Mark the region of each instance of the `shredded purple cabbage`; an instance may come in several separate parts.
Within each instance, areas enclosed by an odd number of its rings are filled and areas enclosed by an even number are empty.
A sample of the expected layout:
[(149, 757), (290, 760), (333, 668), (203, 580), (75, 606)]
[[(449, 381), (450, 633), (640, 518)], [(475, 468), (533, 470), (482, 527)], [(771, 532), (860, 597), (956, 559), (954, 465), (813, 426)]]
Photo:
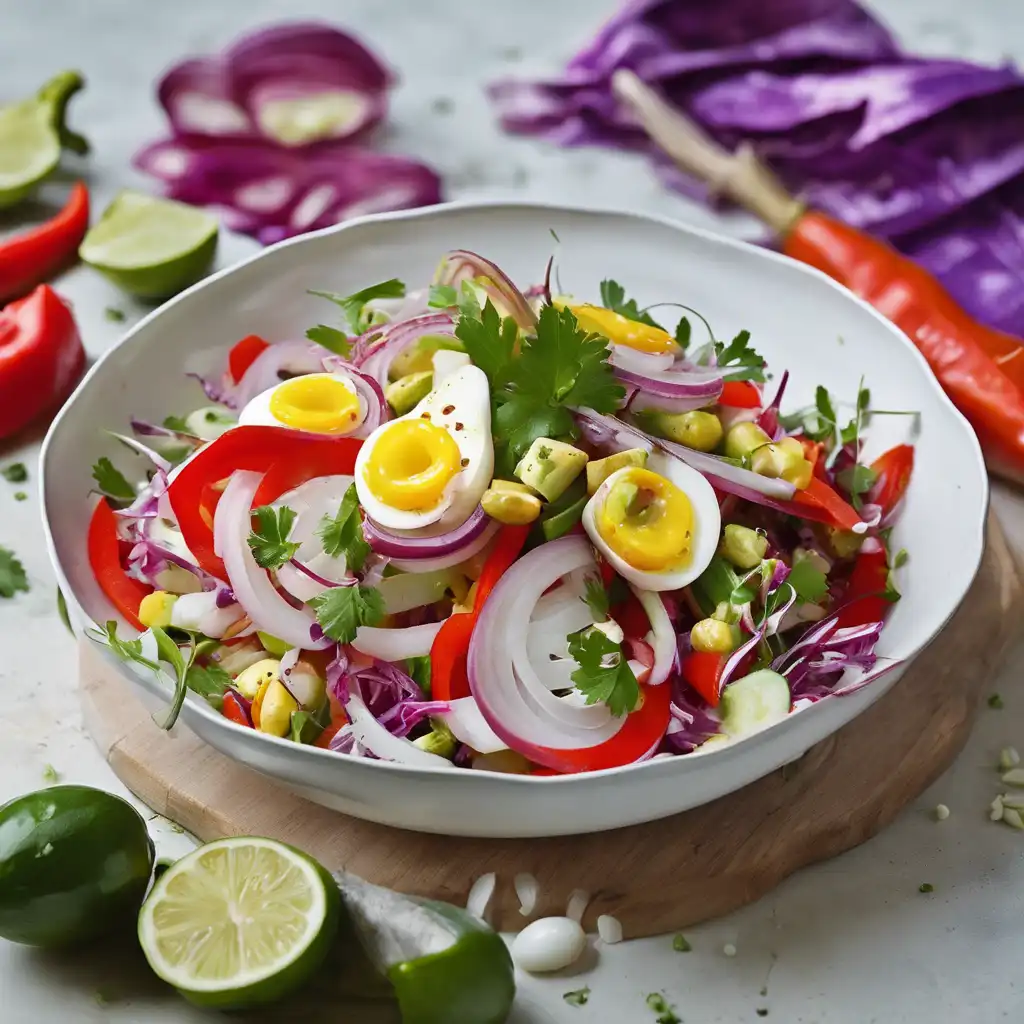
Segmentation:
[(689, 753), (710, 737), (720, 732), (721, 724), (705, 701), (677, 674), (664, 684), (672, 687), (670, 710), (671, 719), (661, 747), (663, 751), (681, 754)]
[(886, 239), (934, 273), (967, 311), (994, 327), (1024, 336), (1024, 78), (1012, 66), (984, 67), (958, 60), (917, 58), (903, 52), (886, 28), (853, 0), (719, 0), (634, 0), (600, 30), (593, 42), (570, 61), (561, 76), (543, 82), (503, 81), (492, 85), (489, 92), (506, 130), (544, 137), (560, 145), (598, 145), (639, 150), (649, 155), (665, 184), (706, 202), (708, 190), (668, 162), (614, 99), (609, 82), (615, 69), (628, 68), (699, 122), (715, 139), (730, 148), (748, 139), (788, 185), (819, 208)]

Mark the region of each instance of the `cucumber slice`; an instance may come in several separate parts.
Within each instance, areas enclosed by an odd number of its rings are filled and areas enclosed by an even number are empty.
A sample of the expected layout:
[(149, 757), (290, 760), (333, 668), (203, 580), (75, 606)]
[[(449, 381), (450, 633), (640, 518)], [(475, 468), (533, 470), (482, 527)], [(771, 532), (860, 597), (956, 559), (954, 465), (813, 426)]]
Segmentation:
[(747, 736), (770, 726), (786, 717), (791, 709), (791, 696), (787, 680), (776, 672), (766, 669), (754, 672), (727, 685), (722, 694), (719, 706), (723, 730), (732, 737)]

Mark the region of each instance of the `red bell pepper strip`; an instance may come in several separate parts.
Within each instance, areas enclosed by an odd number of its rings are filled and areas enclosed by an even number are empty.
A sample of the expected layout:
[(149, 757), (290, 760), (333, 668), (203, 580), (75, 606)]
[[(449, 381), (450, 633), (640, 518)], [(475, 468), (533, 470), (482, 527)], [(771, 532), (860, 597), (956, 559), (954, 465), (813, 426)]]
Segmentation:
[(735, 408), (760, 408), (762, 404), (762, 396), (758, 388), (753, 384), (747, 381), (727, 381), (724, 385), (718, 401), (719, 405)]
[(902, 499), (907, 489), (914, 465), (914, 447), (903, 444), (888, 450), (872, 463), (870, 468), (878, 476), (869, 493), (869, 500), (881, 507), (884, 515), (892, 511)]
[(88, 228), (89, 216), (89, 197), (87, 187), (78, 181), (73, 187), (66, 205), (56, 216), (40, 225), (0, 243), (0, 304), (25, 295), (37, 285), (48, 280), (76, 258), (78, 248)]
[(224, 694), (222, 709), (223, 716), (243, 727), (254, 728), (245, 709), (236, 695), (231, 692)]
[(825, 523), (847, 531), (862, 523), (860, 515), (825, 481), (815, 475), (807, 487), (796, 492), (793, 500), (800, 509), (797, 513), (805, 518)]
[(843, 628), (863, 625), (883, 620), (891, 604), (883, 595), (887, 588), (889, 570), (887, 553), (883, 550), (861, 552), (858, 556), (851, 574), (844, 605), (838, 615), (838, 627)]
[(121, 564), (116, 518), (105, 498), (99, 501), (94, 510), (88, 531), (87, 546), (89, 561), (94, 575), (102, 591), (123, 617), (137, 629), (146, 629), (137, 616), (142, 599), (152, 592), (153, 588), (127, 575)]
[(0, 439), (12, 435), (27, 425), (39, 415), (55, 407), (67, 397), (81, 373), (85, 362), (85, 354), (75, 321), (69, 308), (48, 285), (40, 285), (26, 297), (10, 304), (0, 310)]
[(436, 700), (451, 700), (470, 695), (467, 665), (467, 657), (473, 630), (486, 601), (497, 582), (520, 555), (529, 531), (528, 526), (503, 526), (476, 582), (476, 594), (472, 612), (453, 614), (437, 633), (431, 648), (431, 697)]
[(230, 375), (234, 383), (238, 383), (252, 364), (270, 345), (258, 335), (253, 334), (245, 337), (235, 344), (229, 352), (228, 365)]
[(719, 703), (721, 680), (730, 655), (710, 652), (692, 651), (682, 659), (681, 672), (684, 680), (712, 707), (716, 707)]
[(229, 431), (203, 448), (181, 468), (168, 489), (168, 496), (183, 538), (199, 564), (206, 571), (226, 581), (227, 575), (223, 563), (214, 552), (212, 515), (217, 503), (211, 499), (219, 493), (211, 486), (229, 477), (236, 469), (266, 473), (255, 498), (256, 506), (274, 500), (292, 487), (318, 476), (352, 473), (361, 442), (352, 438), (320, 436), (271, 426), (240, 426)]

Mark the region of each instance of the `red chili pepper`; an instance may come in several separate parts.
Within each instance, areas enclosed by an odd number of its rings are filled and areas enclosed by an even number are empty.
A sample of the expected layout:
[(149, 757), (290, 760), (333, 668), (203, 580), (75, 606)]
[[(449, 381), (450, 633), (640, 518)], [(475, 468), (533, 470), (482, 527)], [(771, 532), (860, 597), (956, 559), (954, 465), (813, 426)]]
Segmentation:
[(914, 463), (914, 448), (909, 445), (898, 445), (884, 453), (872, 463), (870, 467), (878, 476), (869, 493), (869, 500), (881, 506), (884, 514), (892, 511), (902, 499), (909, 483)]
[(685, 681), (704, 698), (710, 706), (715, 707), (719, 704), (721, 678), (730, 655), (709, 652), (691, 651), (682, 659), (681, 673)]
[(78, 248), (88, 228), (89, 216), (89, 196), (85, 185), (79, 181), (73, 187), (67, 203), (57, 215), (44, 223), (0, 243), (0, 304), (25, 295), (37, 285), (48, 280), (76, 257)]
[(724, 385), (721, 395), (718, 400), (718, 404), (734, 408), (761, 408), (762, 398), (760, 391), (753, 383), (746, 381), (727, 381)]
[(476, 594), (472, 612), (453, 614), (436, 635), (431, 648), (431, 697), (436, 700), (451, 700), (470, 695), (467, 666), (467, 657), (473, 630), (486, 601), (497, 582), (520, 555), (530, 528), (526, 526), (503, 526), (476, 582)]
[(808, 487), (797, 491), (794, 497), (795, 504), (800, 507), (797, 514), (804, 518), (828, 524), (844, 530), (851, 530), (862, 522), (860, 515), (824, 480), (814, 475)]
[(121, 564), (119, 539), (117, 532), (117, 519), (106, 500), (102, 498), (95, 507), (90, 523), (87, 540), (88, 557), (94, 575), (102, 591), (123, 617), (140, 631), (145, 628), (137, 616), (142, 599), (152, 592), (153, 588), (127, 575)]
[(246, 712), (239, 699), (234, 693), (229, 692), (224, 695), (222, 708), (222, 712), (225, 717), (239, 725), (249, 728), (253, 727)]
[(885, 550), (860, 552), (853, 568), (845, 597), (845, 604), (838, 617), (838, 626), (842, 628), (862, 625), (882, 620), (890, 607), (890, 603), (883, 595), (887, 588), (889, 568)]
[(235, 344), (229, 352), (228, 365), (230, 376), (235, 383), (239, 382), (252, 364), (269, 346), (267, 342), (257, 335), (252, 334), (245, 337)]
[(0, 439), (9, 436), (26, 426), (39, 415), (57, 406), (70, 393), (84, 366), (85, 354), (74, 318), (69, 308), (48, 285), (40, 285), (26, 297), (9, 304), (0, 311)]
[(227, 571), (213, 549), (213, 515), (220, 492), (213, 486), (239, 469), (265, 473), (254, 500), (255, 506), (268, 503), (298, 484), (319, 476), (352, 473), (361, 442), (352, 438), (320, 436), (271, 426), (242, 426), (234, 428), (204, 447), (182, 467), (168, 490), (169, 499), (184, 540), (202, 569), (225, 580)]
[(971, 318), (928, 272), (886, 244), (817, 211), (801, 215), (787, 232), (784, 249), (787, 255), (820, 269), (870, 303), (905, 332), (926, 359), (942, 386), (975, 428), (992, 469), (1014, 479), (1024, 479), (1024, 353), (1020, 340), (988, 328)]

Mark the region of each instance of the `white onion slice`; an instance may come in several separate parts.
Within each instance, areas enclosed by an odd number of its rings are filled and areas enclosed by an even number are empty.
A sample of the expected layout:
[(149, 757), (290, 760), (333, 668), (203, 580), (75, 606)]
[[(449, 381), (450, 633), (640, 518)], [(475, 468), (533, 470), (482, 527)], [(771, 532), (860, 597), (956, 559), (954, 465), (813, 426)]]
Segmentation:
[(444, 623), (438, 622), (403, 628), (387, 628), (363, 626), (359, 628), (351, 646), (365, 655), (392, 662), (429, 655), (434, 639)]
[(263, 475), (254, 472), (236, 471), (230, 479), (217, 506), (214, 525), (214, 550), (224, 561), (231, 587), (239, 603), (257, 628), (279, 638), (294, 647), (305, 649), (324, 649), (333, 643), (326, 636), (318, 642), (312, 642), (310, 630), (318, 622), (307, 608), (294, 608), (275, 589), (266, 572), (257, 565), (247, 542), (250, 525), (250, 508)]
[(449, 701), (449, 710), (437, 717), (442, 718), (457, 740), (481, 754), (488, 754), (508, 749), (506, 744), (496, 735), (487, 723), (480, 711), (475, 698), (471, 696)]
[(493, 871), (479, 876), (474, 880), (467, 897), (466, 910), (475, 917), (486, 922), (487, 918), (488, 907), (496, 886), (496, 875)]
[(539, 884), (535, 876), (527, 872), (522, 872), (515, 875), (514, 880), (515, 891), (520, 901), (520, 914), (525, 917), (529, 917), (535, 910), (539, 892)]
[(645, 610), (652, 628), (645, 638), (654, 652), (655, 659), (647, 682), (651, 685), (658, 685), (664, 682), (671, 673), (675, 662), (677, 641), (676, 634), (659, 593), (641, 589), (630, 584), (630, 588)]
[(605, 944), (615, 944), (623, 941), (623, 929), (619, 920), (613, 916), (609, 915), (600, 915), (597, 919), (596, 925), (599, 937)]
[(446, 759), (421, 749), (406, 739), (392, 735), (385, 727), (381, 725), (358, 696), (351, 695), (345, 705), (345, 711), (349, 718), (352, 734), (360, 745), (380, 759), (421, 767), (453, 768), (452, 763)]

